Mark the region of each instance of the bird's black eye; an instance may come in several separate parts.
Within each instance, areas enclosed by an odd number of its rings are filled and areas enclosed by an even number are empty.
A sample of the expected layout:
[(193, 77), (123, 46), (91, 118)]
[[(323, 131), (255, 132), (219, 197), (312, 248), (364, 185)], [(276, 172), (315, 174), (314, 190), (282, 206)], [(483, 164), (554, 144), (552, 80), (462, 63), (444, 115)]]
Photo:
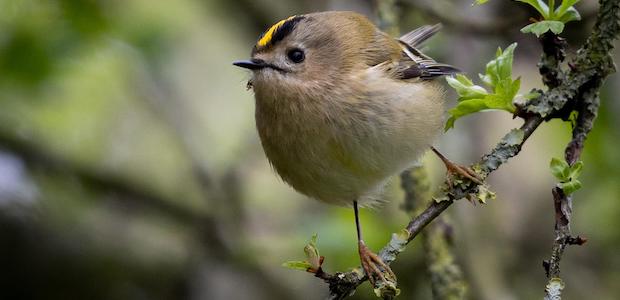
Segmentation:
[(305, 55), (303, 51), (301, 49), (295, 48), (293, 49), (288, 50), (287, 55), (287, 56), (292, 62), (296, 63), (300, 63), (305, 59)]

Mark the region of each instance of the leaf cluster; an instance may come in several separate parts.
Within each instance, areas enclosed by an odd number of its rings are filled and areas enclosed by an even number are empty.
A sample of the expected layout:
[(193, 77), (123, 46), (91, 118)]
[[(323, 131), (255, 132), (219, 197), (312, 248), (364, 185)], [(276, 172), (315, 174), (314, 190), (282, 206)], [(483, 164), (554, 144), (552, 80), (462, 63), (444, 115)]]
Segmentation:
[[(461, 117), (481, 111), (490, 110), (503, 110), (515, 114), (516, 108), (513, 102), (520, 88), (520, 78), (512, 80), (512, 68), (514, 51), (518, 43), (513, 43), (504, 50), (498, 48), (494, 59), (487, 63), (485, 74), (479, 74), (480, 79), (490, 91), (483, 87), (475, 84), (467, 76), (460, 74), (454, 77), (447, 77), (446, 79), (449, 85), (456, 90), (459, 97), (457, 106), (448, 111), (450, 115), (445, 125), (445, 131), (454, 127), (454, 122)], [(536, 94), (527, 94), (524, 97), (529, 99), (538, 95)]]
[(559, 180), (558, 187), (561, 188), (566, 195), (569, 195), (581, 188), (582, 184), (578, 179), (583, 167), (583, 162), (579, 161), (571, 166), (565, 161), (557, 158), (552, 158), (550, 165), (550, 169), (553, 175)]
[[(555, 34), (559, 34), (564, 31), (565, 23), (572, 21), (580, 20), (581, 16), (575, 8), (574, 5), (581, 0), (562, 0), (561, 4), (556, 9), (555, 0), (549, 0), (547, 3), (542, 0), (516, 0), (516, 1), (528, 4), (536, 10), (541, 15), (542, 20), (533, 23), (522, 28), (520, 32), (527, 33), (532, 33), (539, 37), (543, 34), (549, 31), (553, 32)], [(489, 0), (476, 0), (473, 4), (478, 5), (485, 4)]]
[(543, 20), (533, 23), (522, 28), (520, 32), (527, 33), (532, 33), (539, 37), (546, 32), (550, 31), (557, 35), (564, 31), (565, 23), (581, 19), (580, 15), (574, 7), (574, 5), (581, 0), (562, 0), (561, 5), (555, 8), (555, 0), (550, 0), (548, 6), (543, 0), (516, 0), (528, 4), (537, 10), (542, 15)]

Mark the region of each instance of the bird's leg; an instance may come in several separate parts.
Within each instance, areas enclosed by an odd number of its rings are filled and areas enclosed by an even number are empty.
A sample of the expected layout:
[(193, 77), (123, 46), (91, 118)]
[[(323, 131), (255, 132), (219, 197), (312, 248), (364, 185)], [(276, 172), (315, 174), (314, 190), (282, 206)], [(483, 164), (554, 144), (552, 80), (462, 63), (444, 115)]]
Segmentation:
[(384, 263), (382, 259), (376, 254), (369, 249), (363, 241), (359, 219), (358, 205), (357, 201), (354, 201), (354, 210), (358, 241), (358, 248), (361, 264), (371, 284), (374, 286), (377, 278), (383, 281), (387, 280), (384, 275), (384, 271), (395, 280), (396, 276), (388, 265)]
[[(435, 148), (431, 146), (432, 151), (440, 158), (445, 165), (448, 173), (452, 175), (458, 175), (464, 178), (466, 178), (477, 184), (483, 184), (483, 181), (479, 174), (473, 171), (471, 168), (459, 165), (454, 163), (449, 160), (443, 155)], [(448, 175), (448, 183), (451, 184), (450, 180)]]

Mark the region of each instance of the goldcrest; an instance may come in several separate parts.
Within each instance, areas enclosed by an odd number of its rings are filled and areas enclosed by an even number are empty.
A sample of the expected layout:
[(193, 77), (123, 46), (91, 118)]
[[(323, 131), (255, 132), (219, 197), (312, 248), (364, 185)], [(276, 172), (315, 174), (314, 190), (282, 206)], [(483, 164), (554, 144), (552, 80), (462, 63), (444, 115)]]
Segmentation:
[[(390, 177), (412, 166), (427, 149), (442, 130), (444, 110), (444, 91), (434, 78), (458, 72), (453, 66), (439, 63), (415, 48), (437, 32), (440, 26), (423, 26), (396, 39), (381, 31), (362, 15), (352, 12), (336, 12), (330, 11), (293, 16), (277, 23), (264, 32), (252, 50), (250, 60), (234, 62), (234, 65), (252, 70), (252, 76), (248, 84), (254, 90), (256, 107), (255, 112), (256, 125), (265, 154), (276, 171), (285, 181), (302, 194), (327, 203), (345, 206), (355, 205), (357, 221), (357, 205), (373, 205), (380, 197), (380, 191)], [(368, 275), (369, 263), (388, 269), (375, 255), (365, 248), (358, 227), (362, 264)]]

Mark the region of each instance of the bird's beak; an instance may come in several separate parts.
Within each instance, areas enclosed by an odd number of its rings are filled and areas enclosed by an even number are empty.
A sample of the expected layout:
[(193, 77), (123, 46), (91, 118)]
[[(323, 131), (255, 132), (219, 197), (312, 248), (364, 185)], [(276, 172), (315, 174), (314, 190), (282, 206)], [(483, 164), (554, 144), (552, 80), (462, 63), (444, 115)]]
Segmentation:
[(245, 60), (237, 61), (233, 62), (233, 65), (243, 68), (254, 70), (262, 69), (270, 66), (263, 61), (264, 60), (258, 59), (251, 59), (249, 60)]

